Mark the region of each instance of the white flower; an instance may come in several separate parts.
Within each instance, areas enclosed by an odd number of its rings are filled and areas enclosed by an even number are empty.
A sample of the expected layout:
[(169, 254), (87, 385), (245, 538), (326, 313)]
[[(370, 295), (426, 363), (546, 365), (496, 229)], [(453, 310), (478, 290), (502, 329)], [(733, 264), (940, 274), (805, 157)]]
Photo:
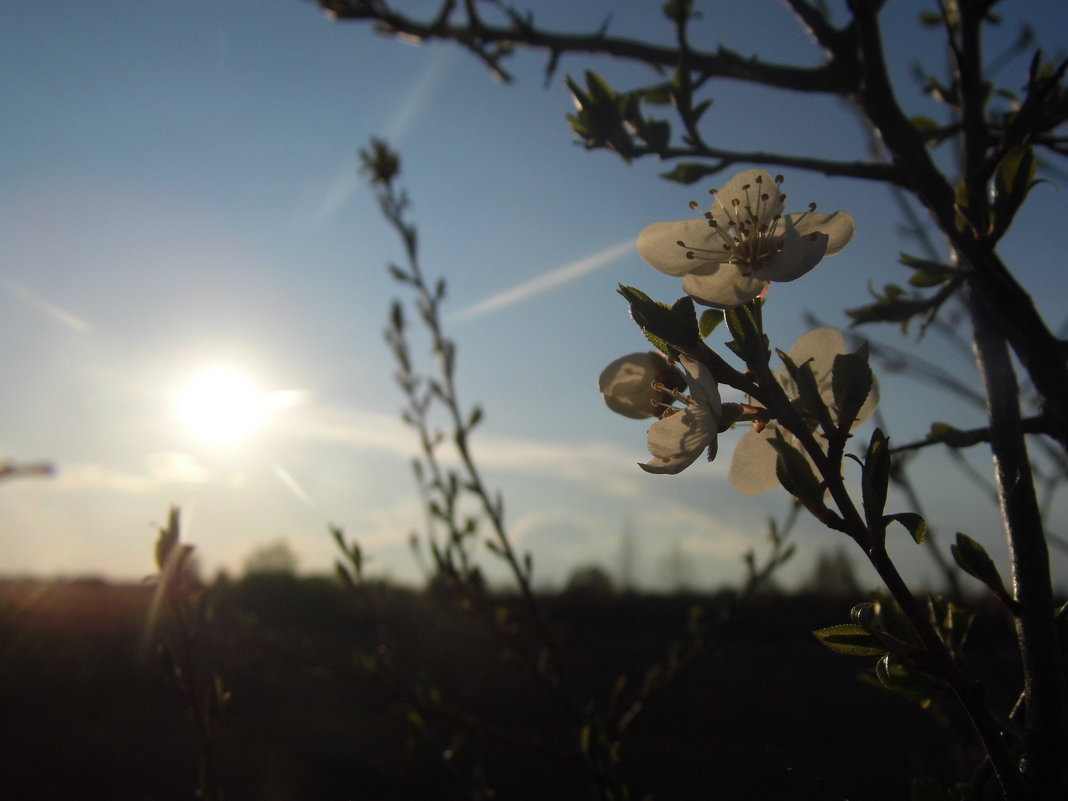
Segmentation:
[[(797, 444), (794, 436), (773, 421), (759, 432), (752, 428), (742, 436), (734, 452), (729, 473), (730, 483), (743, 494), (759, 494), (779, 486), (776, 470), (777, 451), (766, 441), (779, 435), (792, 444)], [(821, 397), (831, 411), (833, 419), (836, 409), (833, 391), (832, 374), (835, 356), (847, 352), (844, 338), (839, 330), (829, 327), (821, 327), (808, 332), (798, 339), (789, 353), (790, 359), (799, 367), (806, 362), (810, 363)], [(850, 428), (855, 428), (871, 416), (878, 404), (878, 387), (873, 378), (872, 388)], [(774, 376), (792, 400), (798, 398), (798, 390), (793, 380), (784, 368)], [(822, 445), (826, 441), (817, 435), (816, 440)]]
[(684, 380), (659, 352), (629, 353), (615, 360), (602, 371), (599, 378), (599, 387), (609, 408), (618, 414), (637, 419), (660, 416), (664, 409), (674, 401), (674, 390), (680, 390), (686, 387)]
[(807, 212), (782, 215), (787, 195), (780, 193), (781, 175), (774, 178), (764, 170), (753, 169), (738, 174), (717, 192), (711, 209), (701, 218), (650, 224), (639, 234), (637, 245), (640, 255), (655, 268), (669, 275), (683, 277), (683, 290), (701, 303), (718, 308), (733, 308), (756, 298), (771, 281), (793, 281), (808, 272), (824, 257), (840, 252), (852, 238), (855, 228), (852, 216), (842, 210), (831, 214), (814, 214), (815, 204)]
[(722, 408), (718, 386), (707, 367), (683, 355), (680, 360), (687, 372), (686, 379), (691, 395), (681, 397), (685, 404), (682, 408), (670, 411), (650, 428), (648, 435), (648, 448), (654, 459), (640, 465), (646, 472), (664, 474), (677, 474), (694, 462), (707, 449), (710, 460), (715, 457), (718, 447), (718, 434)]

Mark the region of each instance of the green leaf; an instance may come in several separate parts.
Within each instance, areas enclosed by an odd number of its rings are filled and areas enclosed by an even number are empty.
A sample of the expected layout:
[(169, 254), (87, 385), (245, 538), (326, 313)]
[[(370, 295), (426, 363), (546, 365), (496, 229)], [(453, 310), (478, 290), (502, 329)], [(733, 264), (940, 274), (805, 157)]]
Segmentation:
[(744, 360), (751, 369), (767, 363), (769, 355), (764, 339), (760, 316), (760, 303), (750, 303), (725, 311), (725, 320), (734, 340), (726, 344), (734, 353)]
[(155, 557), (158, 568), (162, 571), (166, 569), (179, 542), (180, 534), (180, 513), (178, 507), (170, 507), (168, 514), (168, 521), (166, 526), (159, 529), (159, 535), (155, 547)]
[(951, 546), (951, 551), (955, 561), (965, 572), (981, 581), (999, 597), (1007, 597), (1005, 586), (995, 565), (983, 546), (975, 540), (962, 533), (958, 532), (955, 544)]
[(916, 115), (911, 118), (912, 125), (922, 134), (933, 132), (939, 130), (941, 126), (933, 119), (924, 115)]
[(633, 150), (633, 140), (624, 122), (624, 114), (630, 101), (628, 96), (617, 94), (605, 80), (594, 71), (586, 71), (586, 87), (585, 91), (569, 77), (565, 83), (573, 94), (578, 111), (567, 116), (574, 132), (580, 137), (587, 148), (605, 147), (614, 150), (627, 160)]
[(929, 300), (907, 296), (902, 288), (892, 284), (884, 286), (881, 294), (873, 290), (869, 290), (876, 302), (869, 305), (846, 310), (854, 325), (876, 322), (901, 322), (903, 330), (907, 330), (907, 324), (914, 317), (927, 312), (933, 307)]
[(934, 677), (911, 668), (901, 663), (894, 655), (887, 653), (876, 663), (876, 675), (883, 686), (889, 689), (902, 694), (926, 706), (931, 696), (941, 693), (942, 686)]
[(685, 328), (687, 339), (686, 344), (695, 344), (700, 335), (699, 328), (694, 299), (688, 295), (678, 299), (672, 306), (671, 309), (676, 316), (678, 322)]
[(872, 632), (877, 621), (877, 613), (875, 605), (870, 602), (854, 605), (850, 611), (850, 618), (854, 624), (859, 626), (868, 632)]
[(938, 779), (931, 777), (915, 778), (911, 785), (910, 801), (948, 801), (948, 795), (946, 790)]
[(1032, 148), (1025, 146), (1020, 146), (1011, 150), (1002, 160), (995, 175), (995, 197), (993, 205), (993, 222), (996, 236), (1003, 234), (1008, 228), (1035, 183), (1036, 161)]
[(713, 100), (710, 98), (699, 103), (691, 109), (691, 115), (695, 124), (712, 105)]
[(804, 413), (810, 416), (826, 431), (834, 430), (830, 412), (822, 398), (810, 362), (806, 362), (800, 365), (795, 365), (788, 355), (782, 351), (777, 349), (777, 354), (783, 363), (796, 386), (799, 398), (804, 408)]
[(724, 319), (724, 315), (721, 310), (710, 309), (703, 311), (699, 319), (699, 335), (701, 339), (707, 338)]
[(869, 363), (869, 348), (866, 341), (856, 352), (836, 355), (832, 366), (832, 389), (837, 411), (837, 422), (840, 429), (845, 432), (849, 431), (872, 390), (874, 379)]
[(923, 288), (940, 285), (960, 276), (961, 271), (950, 265), (931, 260), (918, 258), (902, 252), (899, 262), (914, 271), (908, 282), (912, 286)]
[(671, 307), (653, 300), (636, 288), (620, 285), (618, 291), (629, 303), (632, 318), (653, 345), (670, 357), (677, 358), (679, 351), (695, 344), (699, 341), (698, 324), (692, 298), (686, 297), (680, 299)]
[(862, 498), (866, 521), (870, 530), (882, 532), (885, 528), (883, 513), (886, 501), (891, 469), (891, 457), (889, 451), (888, 439), (878, 427), (872, 433), (863, 466), (862, 479)]
[(916, 513), (907, 512), (888, 515), (883, 518), (883, 526), (887, 525), (891, 522), (898, 522), (907, 529), (914, 540), (918, 544), (922, 544), (926, 540), (927, 528), (927, 524), (923, 517)]
[(654, 105), (670, 105), (674, 98), (670, 84), (666, 83), (663, 83), (641, 89), (636, 91), (644, 102)]
[(667, 121), (661, 120), (651, 120), (640, 125), (637, 129), (639, 135), (646, 143), (651, 150), (655, 152), (661, 152), (667, 149), (671, 138), (671, 126)]
[(969, 223), (966, 213), (969, 206), (969, 191), (967, 183), (963, 180), (957, 183), (955, 191), (955, 216), (956, 226), (959, 231), (963, 231), (968, 227)]
[(467, 424), (467, 429), (470, 430), (480, 423), (483, 418), (483, 409), (479, 406), (475, 406), (471, 412)]
[(693, 6), (695, 0), (667, 0), (662, 7), (663, 12), (671, 21), (682, 22), (694, 14)]
[(660, 173), (660, 177), (686, 185), (692, 184), (704, 177), (718, 171), (718, 168), (695, 162), (680, 162), (675, 165), (673, 169), (667, 172)]
[(851, 656), (879, 656), (886, 653), (886, 649), (876, 637), (859, 625), (855, 624), (840, 624), (813, 631), (814, 636), (825, 646), (838, 653)]
[(899, 641), (919, 644), (920, 641), (911, 623), (898, 604), (890, 597), (883, 596), (877, 599), (874, 605), (875, 609), (875, 615), (879, 622), (880, 628), (889, 636)]
[(349, 588), (352, 588), (356, 585), (351, 574), (344, 564), (339, 561), (335, 561), (335, 573), (342, 584)]
[(962, 648), (970, 632), (976, 616), (974, 612), (949, 601), (932, 597), (928, 601), (931, 612), (931, 617), (942, 640), (953, 649), (958, 649)]
[(766, 441), (777, 451), (776, 476), (784, 488), (811, 510), (816, 510), (822, 507), (823, 486), (814, 474), (808, 461), (803, 454), (779, 435)]
[(585, 76), (589, 95), (594, 102), (609, 100), (614, 100), (617, 94), (607, 82), (607, 81), (596, 72), (592, 70), (585, 70)]

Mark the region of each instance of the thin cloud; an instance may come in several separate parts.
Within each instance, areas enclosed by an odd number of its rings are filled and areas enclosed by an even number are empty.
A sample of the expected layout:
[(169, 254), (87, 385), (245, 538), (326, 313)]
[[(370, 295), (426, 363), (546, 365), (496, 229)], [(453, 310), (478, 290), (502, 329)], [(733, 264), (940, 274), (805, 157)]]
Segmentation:
[[(383, 135), (388, 143), (395, 148), (401, 144), (417, 123), (419, 113), (444, 81), (455, 58), (451, 49), (443, 49), (429, 63), (401, 101), (385, 127)], [(326, 190), (312, 221), (312, 229), (318, 229), (334, 219), (354, 195), (366, 182), (359, 174), (354, 154), (348, 154), (343, 158)]]
[(73, 331), (84, 334), (92, 332), (92, 325), (68, 310), (41, 297), (25, 287), (11, 283), (5, 283), (4, 288), (12, 295), (24, 304), (41, 312)]
[(74, 491), (81, 492), (102, 490), (123, 493), (135, 494), (151, 492), (163, 487), (182, 485), (203, 484), (213, 480), (213, 474), (193, 457), (185, 453), (168, 451), (146, 454), (143, 470), (135, 471), (114, 467), (100, 463), (75, 463), (59, 465), (54, 478), (46, 484), (50, 491)]
[[(611, 443), (558, 441), (482, 434), (471, 443), (475, 459), (483, 468), (541, 477), (554, 478), (588, 486), (607, 496), (631, 497), (651, 487), (649, 479), (636, 465), (647, 458), (639, 436), (635, 440), (635, 448), (626, 449)], [(355, 410), (307, 408), (299, 421), (293, 419), (287, 429), (287, 435), (299, 440), (339, 444), (410, 458), (418, 452), (418, 442), (413, 430), (392, 416)], [(718, 462), (706, 467), (721, 478), (726, 472), (726, 463)], [(695, 479), (708, 481), (708, 470), (694, 471), (675, 480), (686, 480), (689, 474)], [(456, 455), (443, 447), (438, 457), (455, 463)]]
[(554, 269), (532, 280), (519, 285), (460, 310), (454, 315), (458, 319), (467, 320), (512, 306), (577, 279), (613, 263), (634, 250), (634, 239), (628, 239), (586, 257)]

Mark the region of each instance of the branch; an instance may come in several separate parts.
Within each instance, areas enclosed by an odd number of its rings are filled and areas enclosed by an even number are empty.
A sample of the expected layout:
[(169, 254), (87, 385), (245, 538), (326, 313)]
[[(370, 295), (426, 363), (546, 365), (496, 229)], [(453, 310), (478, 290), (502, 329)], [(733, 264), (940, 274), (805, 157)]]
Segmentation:
[(903, 186), (907, 184), (907, 176), (894, 165), (860, 161), (844, 162), (811, 157), (759, 151), (735, 151), (711, 147), (700, 141), (687, 148), (682, 147), (652, 148), (648, 147), (636, 148), (626, 155), (633, 158), (653, 155), (665, 160), (692, 158), (715, 159), (718, 163), (705, 170), (704, 175), (716, 174), (739, 163), (754, 163), (766, 165), (801, 169), (830, 176), (857, 178)]
[(1023, 767), (1032, 783), (1036, 799), (1064, 797), (1063, 752), (1065, 745), (1065, 695), (1060, 669), (1060, 656), (1051, 584), (1049, 556), (1019, 412), (1019, 390), (1006, 343), (991, 323), (984, 304), (973, 304), (974, 337), (977, 360), (989, 400), (990, 440), (998, 483), (999, 500), (1007, 536), (1012, 567), (1014, 600), (1020, 605), (1015, 624), (1023, 665), (1026, 722)]
[[(528, 22), (519, 25), (514, 17), (508, 26), (486, 25), (477, 18), (469, 18), (465, 24), (448, 24), (448, 14), (438, 14), (432, 22), (422, 22), (395, 11), (385, 3), (374, 0), (318, 0), (319, 6), (333, 19), (341, 21), (372, 20), (380, 23), (380, 30), (386, 34), (421, 41), (440, 39), (460, 43), (477, 54), (507, 81), (512, 79), (498, 64), (517, 45), (548, 52), (554, 61), (560, 54), (573, 53), (619, 57), (659, 69), (674, 69), (678, 62), (678, 51), (673, 47), (664, 47), (633, 39), (608, 36), (601, 32), (593, 34), (577, 34), (546, 31)], [(832, 60), (820, 67), (808, 68), (775, 64), (743, 56), (721, 46), (713, 53), (694, 51), (689, 54), (691, 67), (705, 78), (724, 78), (747, 81), (772, 87), (810, 93), (848, 94), (856, 89), (856, 71)], [(488, 49), (490, 44), (500, 49), (495, 52)]]
[(1012, 275), (993, 249), (969, 227), (958, 228), (954, 190), (933, 162), (921, 135), (903, 112), (894, 95), (886, 68), (876, 11), (868, 1), (852, 0), (850, 6), (854, 13), (860, 35), (864, 72), (858, 101), (872, 125), (879, 131), (896, 164), (908, 176), (908, 186), (924, 203), (966, 266), (971, 268), (969, 282), (984, 305), (1000, 335), (1006, 339), (1027, 371), (1038, 392), (1043, 396), (1053, 435), (1064, 447), (1068, 447), (1068, 362), (1052, 355), (1063, 352), (1059, 340), (1051, 333), (1028, 294)]
[[(991, 429), (986, 427), (963, 430), (957, 429), (938, 433), (935, 437), (929, 436), (923, 440), (918, 440), (891, 448), (891, 453), (895, 454), (917, 450), (934, 445), (942, 444), (955, 449), (967, 447), (991, 441)], [(1020, 421), (1022, 433), (1031, 434), (1048, 434), (1045, 417), (1040, 416), (1034, 416)]]

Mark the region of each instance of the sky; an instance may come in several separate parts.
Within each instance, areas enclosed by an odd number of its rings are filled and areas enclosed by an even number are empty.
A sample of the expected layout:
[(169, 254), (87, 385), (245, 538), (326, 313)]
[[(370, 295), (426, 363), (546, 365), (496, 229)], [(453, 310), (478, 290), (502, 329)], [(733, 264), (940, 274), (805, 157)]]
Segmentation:
[[(357, 172), (356, 150), (379, 135), (399, 150), (426, 273), (447, 279), (446, 331), (458, 344), (461, 400), (486, 410), (473, 449), (490, 485), (501, 490), (512, 539), (534, 558), (536, 582), (557, 587), (576, 566), (597, 564), (616, 572), (627, 537), (633, 544), (641, 587), (717, 586), (739, 579), (743, 552), (764, 549), (767, 519), (786, 513), (786, 493), (741, 497), (725, 480), (734, 431), (722, 435), (719, 459), (671, 478), (644, 474), (646, 423), (616, 417), (605, 408), (595, 381), (604, 364), (646, 345), (614, 288), (624, 282), (670, 302), (681, 293), (677, 281), (652, 270), (634, 250), (635, 235), (650, 221), (684, 218), (708, 186), (683, 187), (657, 178), (666, 165), (586, 151), (572, 140), (565, 119), (572, 103), (562, 80), (593, 66), (620, 90), (652, 81), (651, 72), (623, 62), (565, 58), (547, 87), (537, 53), (513, 58), (514, 86), (496, 83), (475, 59), (448, 44), (409, 46), (375, 35), (368, 27), (333, 22), (302, 0), (195, 0), (177, 5), (111, 0), (104, 4), (6, 4), (0, 16), (0, 357), (5, 385), (0, 401), (0, 459), (54, 464), (55, 476), (7, 481), (0, 488), (0, 575), (97, 576), (134, 581), (151, 572), (155, 530), (176, 504), (204, 571), (239, 573), (251, 552), (282, 540), (307, 572), (330, 570), (336, 554), (327, 526), (338, 525), (363, 545), (372, 571), (396, 580), (417, 581), (422, 573), (407, 544), (424, 523), (410, 468), (418, 441), (398, 418), (402, 401), (382, 334), (392, 298), (405, 296), (384, 269), (404, 254)], [(899, 217), (881, 187), (793, 171), (783, 186), (793, 201), (853, 213), (859, 230), (851, 246), (798, 282), (775, 287), (764, 315), (773, 343), (784, 350), (807, 329), (805, 314), (843, 326), (843, 309), (868, 302), (868, 286), (904, 281)], [(856, 121), (837, 103), (718, 82), (706, 135), (722, 147), (862, 158), (865, 151)], [(1055, 327), (1064, 321), (1060, 243), (1065, 207), (1057, 186), (1040, 186), (1002, 249)], [(816, 64), (820, 56), (777, 2), (719, 5), (694, 27), (693, 41), (790, 63)], [(999, 555), (1004, 551), (996, 513), (980, 490), (930, 448), (915, 467), (926, 510), (943, 541), (964, 530)], [(898, 443), (921, 438), (933, 418), (965, 427), (983, 425), (983, 412), (907, 376), (881, 374), (883, 424)], [(537, 3), (537, 19), (548, 27), (594, 30), (611, 10), (610, 32), (670, 43), (672, 33), (652, 2)], [(913, 24), (922, 2), (891, 2), (885, 14), (903, 100), (913, 114), (938, 112), (907, 80), (910, 61), (938, 54), (938, 36)], [(887, 327), (861, 332), (975, 380), (965, 355), (929, 336), (918, 344)], [(848, 544), (805, 520), (795, 534), (799, 552), (783, 580), (800, 582), (820, 552)], [(226, 425), (196, 417), (197, 387), (220, 385), (260, 405), (236, 405)], [(1037, 36), (1048, 53), (1064, 52), (1068, 8), (1045, 8)], [(902, 533), (894, 551), (915, 581), (934, 581), (932, 562)], [(1006, 84), (1020, 86), (1027, 61), (1018, 59), (1002, 69)], [(1064, 504), (1051, 507), (1050, 529), (1068, 533)], [(1010, 24), (1031, 5), (1008, 0), (1001, 9)], [(989, 475), (989, 456), (975, 451), (967, 459)]]

